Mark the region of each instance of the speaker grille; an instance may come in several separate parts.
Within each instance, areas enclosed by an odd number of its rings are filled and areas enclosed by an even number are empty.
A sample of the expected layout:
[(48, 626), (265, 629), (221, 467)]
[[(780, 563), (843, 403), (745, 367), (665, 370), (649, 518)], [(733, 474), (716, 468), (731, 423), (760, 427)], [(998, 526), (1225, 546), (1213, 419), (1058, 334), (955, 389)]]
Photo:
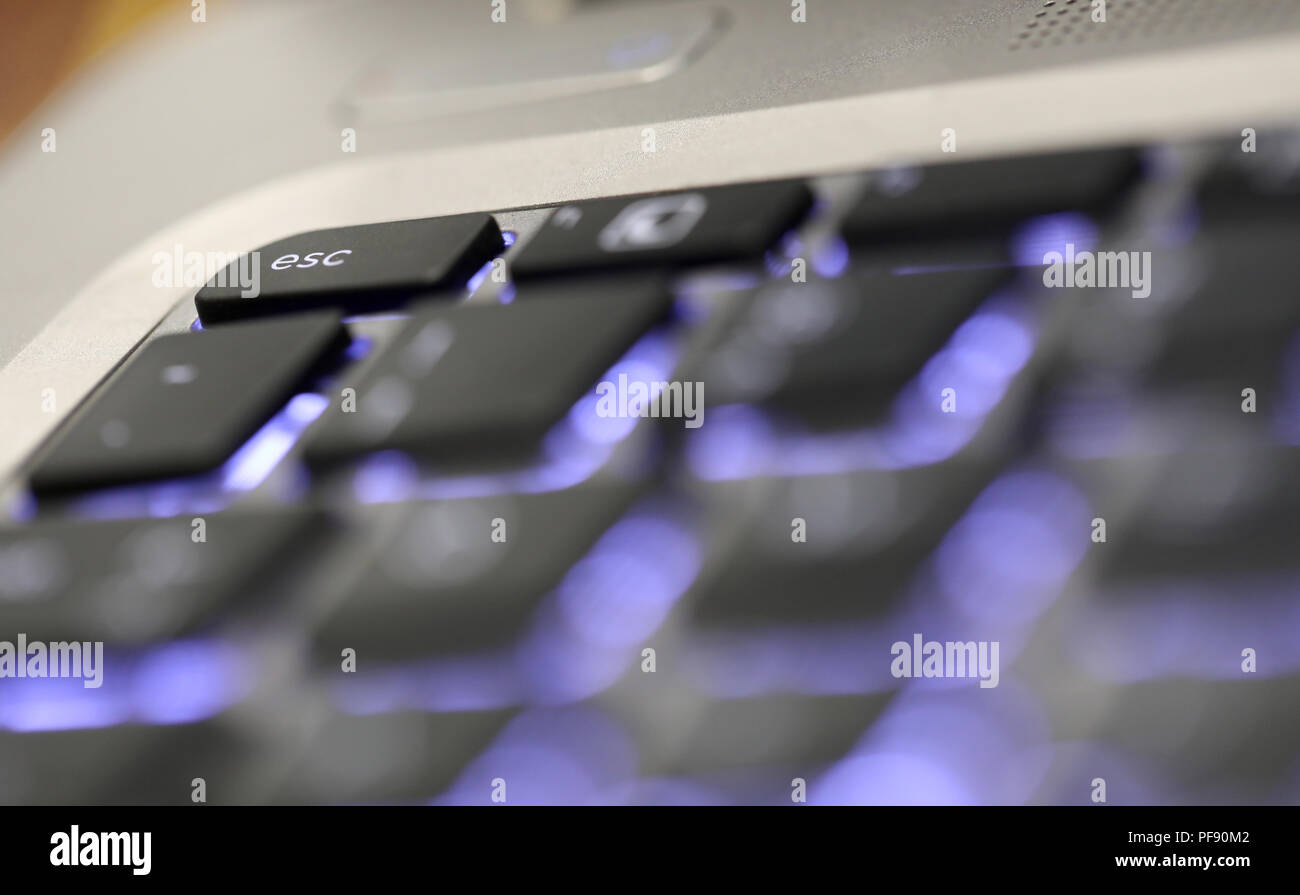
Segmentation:
[(1160, 44), (1185, 42), (1189, 39), (1238, 37), (1300, 26), (1300, 3), (1295, 0), (1106, 0), (1106, 22), (1093, 22), (1092, 0), (1046, 0), (1016, 33), (1009, 45), (1010, 50), (1030, 51), (1086, 44)]

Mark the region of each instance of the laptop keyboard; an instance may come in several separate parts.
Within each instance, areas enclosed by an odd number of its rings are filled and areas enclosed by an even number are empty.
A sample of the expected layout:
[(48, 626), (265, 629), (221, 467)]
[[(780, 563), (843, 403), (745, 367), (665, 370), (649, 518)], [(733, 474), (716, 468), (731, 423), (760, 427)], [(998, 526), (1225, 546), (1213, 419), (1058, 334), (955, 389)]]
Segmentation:
[[(0, 685), (0, 803), (192, 803), (198, 778), (210, 803), (637, 804), (1090, 803), (1102, 777), (1110, 803), (1297, 802), (1300, 793), (1300, 289), (1284, 268), (1300, 234), (1300, 154), (1292, 134), (1261, 135), (1257, 155), (1215, 142), (1106, 148), (842, 174), (317, 231), (276, 241), (208, 283), (94, 392), (26, 466), (24, 492), (0, 528), (0, 640), (13, 643)], [(100, 643), (69, 676), (69, 644)], [(256, 268), (256, 295), (239, 281)]]

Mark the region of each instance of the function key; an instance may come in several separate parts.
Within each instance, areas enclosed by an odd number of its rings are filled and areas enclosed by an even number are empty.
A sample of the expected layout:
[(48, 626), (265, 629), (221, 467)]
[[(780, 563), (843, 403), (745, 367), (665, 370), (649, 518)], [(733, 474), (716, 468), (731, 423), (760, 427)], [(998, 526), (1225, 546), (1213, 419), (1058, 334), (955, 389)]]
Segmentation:
[(1223, 219), (1242, 223), (1295, 221), (1300, 211), (1300, 135), (1274, 132), (1258, 134), (1254, 144), (1233, 142), (1219, 154), (1208, 170), (1199, 189), (1199, 198), (1203, 216), (1208, 220)]
[(739, 259), (758, 259), (806, 215), (814, 200), (808, 187), (802, 182), (788, 181), (737, 185), (658, 195), (611, 198), (574, 204), (557, 209), (511, 264), (512, 274), (519, 279), (586, 270), (636, 266), (672, 266), (715, 263)]
[(392, 308), (439, 291), (464, 285), (474, 273), (505, 249), (502, 235), (492, 215), (477, 213), (401, 221), (313, 231), (273, 242), (229, 265), (198, 292), (194, 303), (204, 325), (235, 319), (263, 316), (327, 307), (354, 313)]
[(1140, 157), (1136, 150), (1126, 148), (1079, 151), (954, 163), (880, 172), (872, 177), (868, 191), (844, 222), (845, 235), (853, 242), (878, 244), (986, 236), (998, 232), (1006, 233), (1021, 222), (1035, 216), (1064, 212), (1101, 213), (1117, 200), (1140, 172)]

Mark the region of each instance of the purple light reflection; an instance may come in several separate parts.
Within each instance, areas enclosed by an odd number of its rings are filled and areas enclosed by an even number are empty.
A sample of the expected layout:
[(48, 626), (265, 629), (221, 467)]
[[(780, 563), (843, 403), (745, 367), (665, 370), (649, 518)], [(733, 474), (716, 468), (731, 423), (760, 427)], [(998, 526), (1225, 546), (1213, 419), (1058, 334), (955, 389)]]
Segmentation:
[(432, 804), (491, 805), (492, 781), (499, 778), (507, 783), (507, 805), (582, 804), (597, 799), (602, 791), (634, 776), (638, 755), (633, 741), (626, 731), (599, 711), (586, 708), (570, 708), (528, 711), (512, 721), (482, 754), (473, 760), (448, 791), (434, 800)]
[[(978, 432), (988, 412), (996, 406), (1032, 354), (1036, 327), (1026, 311), (997, 295), (978, 309), (902, 391), (887, 423), (828, 434), (811, 434), (769, 417), (761, 408), (736, 405), (711, 409), (709, 423), (692, 436), (687, 447), (687, 461), (695, 476), (708, 482), (777, 474), (787, 476), (847, 473), (871, 468), (892, 469), (911, 468), (941, 461), (958, 453)], [(957, 389), (957, 413), (942, 413), (939, 394), (945, 387)]]
[(24, 490), (15, 495), (9, 505), (8, 512), (11, 519), (18, 522), (29, 522), (36, 517), (38, 506), (35, 498), (30, 491)]
[[(1004, 675), (998, 689), (965, 688), (934, 690), (906, 686), (853, 751), (852, 756), (905, 756), (922, 764), (915, 766), (924, 781), (940, 780), (951, 788), (946, 792), (927, 786), (926, 798), (958, 798), (962, 804), (1021, 804), (1028, 800), (1045, 777), (1050, 763), (1051, 728), (1037, 700), (1019, 683)], [(854, 776), (874, 765), (858, 765)], [(896, 791), (885, 790), (891, 801), (900, 794)], [(905, 788), (900, 798), (908, 798)]]
[(339, 709), (349, 714), (366, 715), (414, 709), (429, 711), (473, 711), (497, 709), (520, 705), (526, 694), (515, 668), (512, 653), (507, 652), (405, 664), (346, 676), (332, 688), (332, 698)]
[(260, 485), (290, 450), (304, 431), (329, 405), (329, 399), (322, 394), (304, 393), (296, 396), (223, 465), (221, 475), (223, 489), (235, 491), (248, 491)]
[(814, 252), (811, 263), (814, 271), (822, 278), (833, 279), (842, 276), (848, 269), (850, 262), (850, 253), (847, 243), (842, 238), (835, 236), (819, 246)]
[(232, 647), (221, 642), (196, 640), (170, 643), (141, 652), (104, 654), (102, 687), (86, 688), (80, 678), (24, 679), (17, 685), (12, 681), (0, 682), (5, 698), (0, 701), (0, 728), (17, 731), (40, 731), (97, 728), (128, 722), (169, 724), (191, 722), (216, 715), (242, 698), (249, 688), (242, 656)]
[(73, 513), (88, 519), (165, 518), (183, 514), (217, 512), (229, 505), (236, 494), (256, 488), (267, 478), (309, 426), (328, 406), (329, 399), (317, 393), (301, 393), (292, 399), (242, 446), (214, 473), (186, 478), (161, 481), (101, 490), (77, 499), (73, 506)]
[(1154, 585), (1111, 588), (1076, 611), (1070, 628), (1074, 633), (1068, 644), (1080, 663), (1097, 679), (1126, 683), (1177, 676), (1205, 679), (1242, 679), (1242, 649), (1247, 646), (1257, 651), (1257, 675), (1268, 679), (1300, 672), (1300, 605), (1294, 598), (1300, 590), (1300, 577), (1258, 575), (1245, 577), (1191, 579)]
[(1076, 211), (1042, 216), (1029, 220), (1017, 231), (1012, 240), (1012, 256), (1018, 266), (1036, 267), (1044, 264), (1046, 255), (1051, 252), (1065, 253), (1066, 245), (1072, 243), (1078, 251), (1091, 251), (1096, 247), (1099, 236), (1098, 226), (1087, 216)]
[(559, 587), (556, 596), (567, 627), (582, 640), (597, 648), (622, 648), (636, 643), (656, 630), (672, 606), (696, 577), (702, 557), (694, 535), (669, 519), (635, 515), (622, 520), (604, 534), (589, 555), (572, 568)]
[(131, 677), (133, 717), (139, 720), (162, 724), (186, 723), (213, 716), (242, 697), (248, 688), (240, 655), (228, 644), (210, 641), (181, 641), (154, 648), (141, 656)]
[(950, 770), (934, 760), (907, 754), (873, 752), (854, 755), (840, 761), (810, 786), (810, 803), (824, 805), (969, 805), (977, 803), (974, 796)]
[(769, 275), (774, 278), (782, 278), (789, 275), (793, 267), (793, 260), (803, 252), (803, 242), (795, 231), (791, 231), (784, 235), (775, 248), (768, 250), (764, 256), (764, 264)]
[[(353, 493), (361, 503), (383, 503), (417, 499), (444, 499), (482, 497), (510, 493), (545, 493), (571, 487), (589, 479), (611, 458), (615, 447), (631, 433), (639, 419), (603, 418), (596, 416), (596, 385), (591, 388), (544, 438), (539, 461), (521, 469), (486, 474), (456, 475), (422, 474), (414, 460), (393, 450), (378, 453), (361, 460), (352, 482)], [(602, 381), (617, 381), (620, 374), (650, 382), (667, 380), (678, 358), (678, 347), (669, 333), (661, 328), (645, 335), (602, 377)]]
[(729, 804), (730, 800), (720, 791), (690, 781), (667, 778), (643, 778), (620, 783), (601, 792), (593, 801), (601, 805), (646, 806), (708, 806)]
[(945, 537), (935, 556), (936, 581), (949, 606), (972, 619), (993, 624), (1023, 625), (1031, 621), (1056, 598), (1086, 552), (1091, 514), (1085, 498), (1066, 480), (1046, 472), (1023, 471), (1006, 474), (988, 487)]
[(520, 648), (519, 662), (536, 700), (549, 703), (574, 701), (591, 696), (612, 685), (639, 653), (629, 648), (655, 632), (698, 573), (703, 556), (694, 534), (669, 515), (639, 509), (613, 525), (569, 572), (540, 610), (537, 623)]
[(542, 602), (532, 627), (516, 647), (493, 653), (395, 665), (349, 676), (331, 690), (336, 703), (343, 712), (363, 714), (412, 708), (437, 711), (497, 709), (526, 703), (561, 704), (584, 699), (610, 686), (639, 655), (628, 647), (653, 633), (698, 572), (702, 554), (694, 535), (675, 519), (652, 509), (636, 509), (609, 529)]
[[(496, 262), (500, 260), (499, 256), (487, 262), (477, 271), (471, 277), (467, 283), (466, 296), (473, 296), (490, 274)], [(504, 245), (507, 249), (515, 243), (517, 236), (513, 231), (500, 231)], [(511, 298), (507, 299), (502, 295), (502, 303), (508, 303), (513, 299), (514, 287), (511, 285), (506, 287), (511, 293)]]
[(491, 273), (496, 258), (487, 262), (471, 276), (467, 283), (466, 294), (470, 296), (474, 295), (478, 289)]

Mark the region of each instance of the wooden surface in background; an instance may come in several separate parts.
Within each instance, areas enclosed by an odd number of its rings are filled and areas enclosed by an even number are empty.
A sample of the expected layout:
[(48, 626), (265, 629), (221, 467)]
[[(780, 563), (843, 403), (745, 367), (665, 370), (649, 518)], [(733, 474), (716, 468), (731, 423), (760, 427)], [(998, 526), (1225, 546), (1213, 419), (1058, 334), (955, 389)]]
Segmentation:
[(115, 45), (147, 19), (160, 13), (189, 17), (189, 0), (10, 0), (0, 4), (0, 141), (8, 140), (39, 104), (85, 64)]

